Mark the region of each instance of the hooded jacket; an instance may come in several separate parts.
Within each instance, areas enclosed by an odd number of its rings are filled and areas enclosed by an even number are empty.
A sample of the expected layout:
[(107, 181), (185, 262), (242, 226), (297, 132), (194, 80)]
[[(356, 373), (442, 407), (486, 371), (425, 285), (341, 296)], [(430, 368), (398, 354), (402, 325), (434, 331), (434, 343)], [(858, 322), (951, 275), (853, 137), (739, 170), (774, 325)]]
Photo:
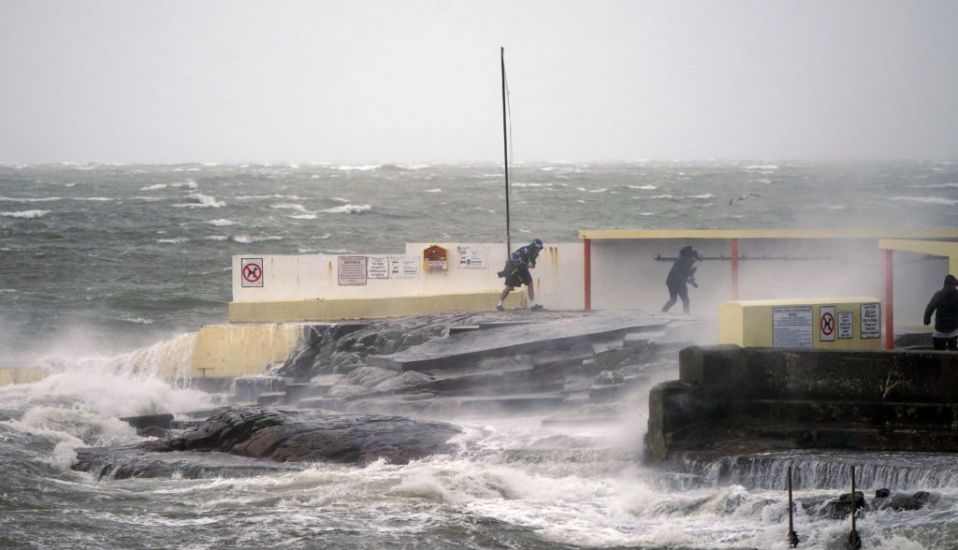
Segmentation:
[(695, 261), (701, 258), (698, 253), (690, 246), (686, 246), (680, 250), (678, 259), (674, 262), (667, 276), (666, 285), (671, 288), (679, 288), (694, 280), (694, 276), (696, 269), (694, 266)]
[(934, 294), (927, 306), (924, 315), (924, 325), (931, 324), (931, 316), (935, 312), (935, 330), (940, 333), (949, 333), (958, 329), (958, 279), (949, 274), (945, 278), (943, 288)]

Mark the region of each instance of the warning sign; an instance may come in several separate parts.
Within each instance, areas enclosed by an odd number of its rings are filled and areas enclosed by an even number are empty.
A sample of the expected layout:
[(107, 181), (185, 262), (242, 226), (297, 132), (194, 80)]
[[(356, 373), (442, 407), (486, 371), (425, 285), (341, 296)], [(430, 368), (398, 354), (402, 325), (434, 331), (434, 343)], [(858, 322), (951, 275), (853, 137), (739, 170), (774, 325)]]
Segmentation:
[(798, 306), (796, 307), (773, 307), (773, 346), (785, 348), (813, 348), (812, 306)]
[(367, 275), (368, 279), (388, 279), (390, 276), (388, 256), (368, 256), (367, 271)]
[(338, 256), (338, 268), (337, 272), (338, 276), (338, 284), (341, 286), (365, 286), (367, 283), (367, 256)]
[(875, 339), (881, 337), (880, 314), (880, 303), (871, 303), (869, 304), (861, 304), (861, 339)]
[(390, 278), (399, 279), (412, 279), (419, 278), (419, 273), (420, 263), (418, 257), (393, 256), (389, 256), (389, 272)]
[(241, 273), (241, 287), (264, 287), (264, 277), (263, 258), (241, 258), (240, 275)]
[(820, 341), (825, 342), (835, 341), (837, 328), (836, 309), (834, 306), (821, 306), (819, 309), (819, 331)]
[(853, 319), (853, 312), (838, 312), (838, 339), (853, 339), (853, 328), (854, 324)]
[(484, 247), (472, 246), (457, 246), (458, 258), (458, 267), (461, 269), (486, 269), (486, 255)]

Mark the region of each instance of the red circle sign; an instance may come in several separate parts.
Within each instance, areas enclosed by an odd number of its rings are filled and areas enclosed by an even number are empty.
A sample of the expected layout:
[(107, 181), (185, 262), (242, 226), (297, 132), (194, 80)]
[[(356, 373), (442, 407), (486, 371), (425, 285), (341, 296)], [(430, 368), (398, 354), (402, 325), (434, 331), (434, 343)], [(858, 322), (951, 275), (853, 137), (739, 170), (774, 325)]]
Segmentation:
[(245, 265), (242, 270), (242, 275), (245, 280), (250, 283), (256, 283), (261, 279), (262, 275), (262, 269), (260, 265), (251, 263)]
[(821, 327), (821, 333), (827, 336), (831, 335), (834, 331), (835, 325), (835, 320), (833, 314), (830, 312), (825, 312), (821, 317), (820, 323)]

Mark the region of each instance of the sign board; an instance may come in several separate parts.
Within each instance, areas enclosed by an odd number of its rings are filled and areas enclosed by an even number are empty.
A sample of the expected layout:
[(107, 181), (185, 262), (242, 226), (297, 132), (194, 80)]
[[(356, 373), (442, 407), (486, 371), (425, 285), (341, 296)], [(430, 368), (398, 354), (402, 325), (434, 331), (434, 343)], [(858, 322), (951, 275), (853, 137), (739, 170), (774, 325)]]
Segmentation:
[(367, 267), (367, 279), (389, 279), (390, 277), (389, 260), (387, 256), (368, 256)]
[(488, 267), (486, 261), (486, 255), (484, 247), (467, 245), (463, 246), (457, 246), (458, 258), (458, 267), (461, 269), (485, 269)]
[(367, 284), (367, 256), (338, 256), (338, 263), (337, 267), (338, 283), (341, 286), (363, 286)]
[(881, 337), (880, 310), (880, 303), (871, 303), (869, 304), (861, 304), (861, 339), (875, 339)]
[(853, 318), (853, 312), (849, 312), (838, 312), (838, 339), (853, 339), (853, 327), (854, 323)]
[(813, 340), (812, 306), (796, 306), (794, 307), (773, 307), (773, 346), (785, 348), (813, 348)]
[(264, 275), (263, 258), (241, 258), (240, 275), (241, 273), (241, 287), (264, 287)]
[(821, 306), (819, 309), (819, 341), (826, 342), (835, 341), (836, 337), (837, 327), (836, 310), (835, 306)]
[(419, 269), (420, 263), (418, 257), (394, 256), (388, 257), (389, 265), (389, 277), (395, 279), (412, 279), (419, 278)]

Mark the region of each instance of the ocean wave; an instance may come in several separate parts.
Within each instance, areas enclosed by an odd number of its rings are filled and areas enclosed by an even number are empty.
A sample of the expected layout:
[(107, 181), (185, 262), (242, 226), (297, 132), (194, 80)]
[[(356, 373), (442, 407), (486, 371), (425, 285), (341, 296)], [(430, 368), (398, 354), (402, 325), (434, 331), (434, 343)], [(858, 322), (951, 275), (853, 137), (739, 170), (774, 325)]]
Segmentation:
[(642, 212), (637, 215), (641, 216), (654, 216), (655, 214), (655, 212)]
[(653, 199), (670, 199), (674, 198), (674, 196), (670, 194), (661, 194), (657, 195), (654, 195), (648, 198)]
[(300, 204), (288, 203), (282, 203), (270, 205), (270, 209), (291, 210), (303, 213), (308, 213), (308, 210)]
[(947, 183), (931, 184), (924, 186), (920, 187), (933, 188), (941, 189), (944, 188), (958, 188), (958, 183), (952, 182)]
[(356, 165), (344, 165), (346, 164), (333, 167), (331, 169), (348, 172), (355, 171), (370, 171), (377, 170), (383, 166), (380, 164)]
[(628, 185), (629, 188), (639, 190), (654, 190), (658, 189), (655, 185), (647, 184), (645, 185)]
[(178, 237), (180, 238), (157, 239), (157, 243), (166, 244), (181, 244), (189, 241), (189, 239), (184, 237)]
[(768, 185), (772, 183), (772, 180), (768, 178), (757, 178), (751, 181), (753, 181), (757, 183)]
[(215, 219), (204, 222), (214, 226), (231, 226), (236, 224), (237, 222), (227, 219)]
[(194, 180), (190, 179), (183, 182), (167, 183), (160, 183), (143, 187), (139, 190), (146, 191), (162, 190), (169, 188), (184, 188), (195, 189), (199, 186)]
[(710, 193), (703, 193), (705, 194), (690, 195), (685, 198), (696, 199), (709, 199), (714, 198), (714, 195)]
[(10, 197), (0, 196), (0, 202), (14, 202), (21, 203), (44, 202), (48, 202), (64, 200), (60, 197), (50, 197), (28, 198), (24, 198)]
[(254, 200), (275, 199), (295, 201), (299, 200), (303, 200), (303, 198), (299, 196), (295, 195), (277, 194), (265, 194), (263, 195), (244, 195), (235, 197), (235, 200)]
[(286, 217), (291, 219), (308, 220), (312, 220), (317, 219), (318, 215), (311, 213), (306, 213), (304, 214), (290, 215)]
[(429, 189), (424, 191), (424, 192), (429, 193), (441, 193), (443, 189), (439, 188), (432, 188), (434, 189)]
[(35, 209), (36, 210), (13, 211), (0, 212), (0, 216), (24, 219), (33, 219), (42, 217), (49, 213), (49, 210), (45, 210)]
[(217, 241), (224, 241), (228, 240), (228, 236), (218, 235), (212, 235), (214, 236), (209, 236), (205, 238), (206, 240)]
[(360, 204), (358, 205), (348, 204), (343, 205), (322, 210), (322, 212), (329, 213), (334, 213), (357, 214), (371, 210), (371, 205), (367, 204)]
[(329, 200), (342, 203), (349, 203), (350, 201), (351, 200), (345, 198), (339, 197), (331, 197)]
[(174, 204), (173, 207), (198, 208), (221, 208), (226, 205), (225, 201), (218, 201), (215, 197), (199, 193), (191, 193), (189, 197), (199, 202), (193, 203), (188, 203)]
[(312, 236), (312, 239), (317, 240), (326, 240), (332, 237), (331, 233), (322, 233), (324, 234)]
[(155, 322), (153, 319), (134, 317), (132, 318), (122, 318), (121, 320), (134, 324), (149, 325)]
[(274, 241), (278, 241), (283, 240), (283, 237), (274, 235), (268, 236), (259, 236), (241, 235), (237, 235), (230, 238), (234, 242), (244, 244), (248, 244), (260, 242)]
[(756, 164), (752, 165), (748, 165), (742, 168), (747, 171), (756, 171), (760, 172), (777, 171), (779, 168), (779, 166), (774, 164)]
[(554, 185), (550, 183), (526, 182), (516, 182), (510, 184), (510, 186), (520, 188), (548, 188)]
[(940, 205), (951, 206), (958, 205), (958, 200), (932, 196), (894, 196), (887, 199), (894, 201), (909, 202), (913, 202), (925, 204)]
[(72, 200), (82, 201), (103, 202), (115, 201), (116, 199), (108, 197), (79, 197)]
[(597, 188), (599, 189), (595, 189), (588, 191), (591, 193), (604, 193), (609, 189), (607, 188)]

